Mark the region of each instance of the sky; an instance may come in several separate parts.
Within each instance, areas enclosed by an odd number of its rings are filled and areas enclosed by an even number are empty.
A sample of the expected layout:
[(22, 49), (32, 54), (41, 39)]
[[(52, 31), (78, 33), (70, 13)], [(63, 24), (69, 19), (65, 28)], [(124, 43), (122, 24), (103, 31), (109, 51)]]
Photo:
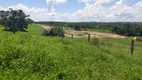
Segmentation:
[(0, 0), (0, 10), (7, 10), (10, 8), (14, 8), (12, 9), (17, 10), (21, 9), (28, 15), (29, 15), (31, 16), (29, 17), (35, 21), (48, 21), (73, 22), (142, 22), (142, 0)]

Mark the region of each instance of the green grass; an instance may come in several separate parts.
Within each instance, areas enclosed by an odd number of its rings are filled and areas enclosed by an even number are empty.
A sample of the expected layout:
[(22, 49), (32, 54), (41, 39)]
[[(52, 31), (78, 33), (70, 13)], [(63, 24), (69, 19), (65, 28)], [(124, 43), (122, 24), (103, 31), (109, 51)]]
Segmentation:
[(34, 25), (29, 25), (28, 32), (17, 32), (15, 35), (10, 32), (3, 31), (1, 28), (0, 33), (0, 79), (3, 80), (57, 80), (61, 79), (66, 80), (141, 80), (142, 78), (142, 43), (138, 42), (136, 42), (135, 48), (135, 52), (133, 56), (130, 55), (130, 39), (121, 39), (103, 38), (99, 38), (97, 44), (92, 42), (90, 43), (87, 42), (87, 39), (75, 39), (73, 40), (69, 38), (65, 38), (63, 39), (59, 37), (49, 37), (41, 36), (41, 35), (44, 30), (39, 26), (32, 24)]
[(92, 29), (86, 28), (87, 31), (92, 31), (93, 32), (94, 31), (99, 32), (110, 33), (114, 33), (112, 31), (105, 29)]

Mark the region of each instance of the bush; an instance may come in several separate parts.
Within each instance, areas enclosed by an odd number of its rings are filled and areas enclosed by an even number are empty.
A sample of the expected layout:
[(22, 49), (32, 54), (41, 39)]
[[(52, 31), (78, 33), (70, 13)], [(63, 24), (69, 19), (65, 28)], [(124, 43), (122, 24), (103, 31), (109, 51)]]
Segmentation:
[(61, 28), (53, 28), (50, 30), (45, 30), (43, 34), (43, 36), (55, 36), (64, 37), (64, 30)]
[(79, 31), (81, 31), (81, 27), (79, 25), (75, 25), (74, 30)]

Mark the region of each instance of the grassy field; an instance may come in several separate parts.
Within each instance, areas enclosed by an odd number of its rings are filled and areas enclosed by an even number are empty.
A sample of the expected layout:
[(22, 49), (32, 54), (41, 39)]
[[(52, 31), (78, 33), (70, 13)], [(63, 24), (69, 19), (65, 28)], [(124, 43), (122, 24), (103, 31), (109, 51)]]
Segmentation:
[(105, 29), (92, 29), (86, 28), (87, 31), (92, 31), (93, 32), (94, 31), (99, 32), (110, 33), (114, 33), (112, 31)]
[(44, 30), (44, 29), (39, 26), (35, 25), (29, 25), (28, 32), (17, 32), (15, 35), (10, 32), (3, 31), (1, 27), (0, 30), (0, 80), (61, 80), (59, 79), (66, 80), (142, 80), (142, 43), (138, 42), (136, 42), (135, 48), (135, 52), (133, 56), (130, 55), (130, 40), (132, 39), (120, 39), (104, 38), (100, 38), (93, 40), (89, 43), (88, 43), (87, 39), (75, 39), (73, 40), (69, 38), (52, 37), (48, 37), (42, 36), (41, 35)]

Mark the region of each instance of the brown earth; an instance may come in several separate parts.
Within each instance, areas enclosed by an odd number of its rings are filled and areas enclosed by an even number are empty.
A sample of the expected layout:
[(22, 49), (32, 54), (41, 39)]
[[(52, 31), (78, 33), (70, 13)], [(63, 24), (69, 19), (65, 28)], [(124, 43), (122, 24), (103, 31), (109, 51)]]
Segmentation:
[(51, 27), (50, 26), (40, 25), (38, 26), (40, 26), (47, 30), (49, 30)]
[[(93, 37), (101, 37), (114, 38), (127, 38), (127, 37), (115, 34), (110, 33), (106, 33), (93, 31), (94, 32), (90, 31), (81, 31), (69, 30), (65, 30), (65, 36), (67, 37), (71, 37), (71, 34), (73, 34), (75, 38), (87, 38), (88, 34), (90, 34), (92, 38)], [(52, 27), (51, 26), (39, 25), (42, 27), (47, 30), (48, 30)]]

